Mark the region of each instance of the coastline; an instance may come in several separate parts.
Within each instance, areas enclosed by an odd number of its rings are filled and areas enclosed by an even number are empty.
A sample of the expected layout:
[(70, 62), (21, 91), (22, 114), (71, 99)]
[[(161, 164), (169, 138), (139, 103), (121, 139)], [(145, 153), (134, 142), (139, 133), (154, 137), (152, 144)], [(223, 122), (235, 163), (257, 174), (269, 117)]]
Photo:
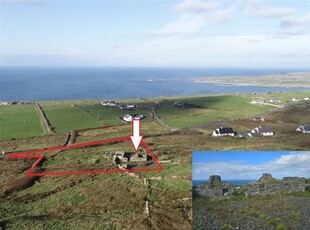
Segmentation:
[(290, 73), (282, 74), (262, 75), (253, 77), (254, 76), (237, 76), (215, 77), (205, 77), (193, 79), (192, 80), (193, 83), (199, 83), (219, 85), (234, 86), (240, 86), (263, 87), (273, 87), (290, 88), (294, 87), (299, 88), (310, 88), (310, 72), (294, 72)]

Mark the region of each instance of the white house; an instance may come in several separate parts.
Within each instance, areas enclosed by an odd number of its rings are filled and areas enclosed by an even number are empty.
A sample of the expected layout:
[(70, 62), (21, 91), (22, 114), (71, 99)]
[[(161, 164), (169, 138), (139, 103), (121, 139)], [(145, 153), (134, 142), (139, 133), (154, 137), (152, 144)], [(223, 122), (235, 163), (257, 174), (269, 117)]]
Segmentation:
[(127, 122), (131, 122), (133, 119), (133, 117), (131, 115), (127, 114), (123, 116), (123, 120)]
[(0, 105), (11, 105), (11, 102), (2, 101), (1, 100)]
[(282, 101), (281, 100), (276, 98), (274, 98), (270, 99), (270, 102), (273, 103), (281, 103)]
[(262, 104), (260, 105), (264, 104), (264, 101), (260, 99), (255, 99), (253, 100), (249, 103), (254, 104)]
[(138, 106), (134, 104), (127, 104), (126, 107), (128, 109), (132, 109)]
[(294, 98), (291, 100), (294, 102), (300, 102), (301, 100), (302, 99)]
[(114, 101), (102, 101), (101, 104), (102, 105), (104, 106), (115, 107), (117, 103)]
[(127, 122), (130, 122), (134, 119), (140, 119), (140, 120), (144, 119), (144, 116), (140, 114), (136, 114), (130, 115), (131, 114), (127, 114), (123, 116), (123, 120)]
[(296, 130), (296, 131), (304, 133), (310, 133), (310, 125), (305, 125), (298, 127)]
[(304, 100), (306, 101), (310, 101), (310, 98), (309, 97), (305, 97)]
[(218, 128), (212, 132), (212, 136), (218, 137), (225, 136), (236, 136), (237, 134), (237, 132), (234, 132), (232, 128), (226, 128), (220, 127), (222, 128)]
[(248, 135), (251, 137), (254, 135), (255, 137), (255, 135), (266, 136), (273, 136), (274, 134), (273, 130), (269, 127), (264, 127), (260, 126), (258, 127), (257, 127), (252, 130), (251, 131)]

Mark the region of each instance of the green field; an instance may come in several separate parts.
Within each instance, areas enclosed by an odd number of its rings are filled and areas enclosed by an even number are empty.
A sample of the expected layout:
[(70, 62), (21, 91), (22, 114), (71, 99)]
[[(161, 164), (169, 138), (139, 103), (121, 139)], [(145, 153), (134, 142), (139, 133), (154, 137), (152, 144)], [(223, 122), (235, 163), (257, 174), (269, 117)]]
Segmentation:
[(53, 129), (56, 133), (70, 132), (71, 130), (87, 128), (98, 127), (102, 125), (99, 121), (82, 110), (78, 107), (64, 106), (46, 106), (48, 107), (43, 107), (43, 109)]
[(161, 106), (157, 109), (158, 116), (166, 123), (171, 126), (179, 128), (189, 127), (209, 122), (215, 122), (221, 120), (244, 118), (250, 117), (264, 112), (273, 108), (270, 106), (263, 106), (253, 105), (248, 102), (250, 102), (249, 98), (242, 96), (228, 95), (223, 96), (212, 96), (192, 98), (187, 98), (181, 101), (188, 103), (196, 105), (202, 107), (200, 108), (185, 109), (172, 106), (166, 103)]
[(147, 117), (146, 120), (150, 117), (147, 110), (143, 109), (129, 110), (121, 110), (117, 108), (106, 108), (100, 105), (79, 105), (75, 106), (65, 105), (49, 105), (43, 106), (43, 110), (44, 110), (51, 125), (56, 133), (68, 132), (72, 130), (105, 126), (123, 124), (123, 123), (119, 118), (127, 114), (142, 114)]
[(44, 130), (42, 128), (39, 118), (35, 109), (34, 105), (11, 105), (7, 106), (0, 106), (0, 140), (10, 139), (15, 138), (24, 138), (36, 136), (40, 136), (44, 134)]
[(89, 114), (89, 115), (98, 120), (103, 124), (101, 125), (115, 125), (124, 123), (118, 117), (122, 117), (126, 114), (141, 114), (145, 116), (147, 121), (148, 120), (150, 116), (148, 111), (146, 109), (142, 109), (138, 108), (134, 110), (121, 110), (117, 108), (106, 108), (100, 105), (84, 105), (79, 107), (81, 108), (81, 109)]

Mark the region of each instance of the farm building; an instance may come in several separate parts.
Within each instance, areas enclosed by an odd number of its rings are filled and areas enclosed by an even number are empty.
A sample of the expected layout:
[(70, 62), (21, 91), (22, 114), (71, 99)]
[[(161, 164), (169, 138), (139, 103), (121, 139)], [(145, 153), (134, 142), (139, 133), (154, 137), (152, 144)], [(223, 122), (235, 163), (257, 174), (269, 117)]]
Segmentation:
[(235, 131), (231, 128), (226, 128), (220, 127), (222, 128), (218, 128), (212, 132), (212, 136), (220, 137), (223, 136), (236, 136), (237, 134), (237, 132), (233, 132)]
[(118, 104), (114, 101), (103, 101), (102, 100), (101, 105), (110, 107), (114, 107)]
[(131, 122), (133, 119), (133, 117), (131, 115), (127, 114), (123, 116), (123, 120), (127, 122)]
[(297, 98), (293, 98), (292, 101), (294, 102), (298, 102), (303, 101), (301, 99)]
[(310, 133), (310, 125), (305, 125), (298, 127), (296, 130), (296, 131), (304, 133)]
[(263, 100), (259, 99), (255, 99), (253, 100), (249, 103), (254, 104), (258, 104), (263, 105), (265, 102)]
[(270, 99), (270, 102), (273, 103), (279, 103), (283, 102), (279, 99), (277, 98), (274, 98)]
[(248, 135), (252, 137), (253, 136), (273, 136), (274, 134), (273, 130), (269, 127), (264, 127), (261, 126), (254, 128)]
[(126, 107), (128, 109), (132, 109), (138, 106), (134, 104), (127, 104)]
[(128, 114), (124, 115), (122, 119), (127, 122), (131, 122), (133, 119), (137, 119), (141, 120), (145, 117), (143, 115), (139, 114), (135, 114), (129, 115), (131, 114)]

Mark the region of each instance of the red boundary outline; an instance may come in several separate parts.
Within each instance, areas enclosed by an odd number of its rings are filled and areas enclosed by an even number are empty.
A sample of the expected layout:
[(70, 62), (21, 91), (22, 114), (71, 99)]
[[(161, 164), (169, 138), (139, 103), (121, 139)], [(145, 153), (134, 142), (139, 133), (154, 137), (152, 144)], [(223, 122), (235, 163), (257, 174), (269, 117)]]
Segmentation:
[(32, 166), (29, 170), (26, 171), (25, 176), (47, 176), (70, 175), (75, 175), (96, 174), (115, 173), (136, 172), (159, 171), (163, 170), (163, 168), (155, 156), (142, 139), (141, 144), (147, 151), (150, 155), (154, 161), (157, 166), (156, 168), (148, 168), (126, 169), (119, 169), (101, 170), (79, 171), (68, 172), (64, 171), (54, 172), (32, 173), (36, 166), (43, 160), (44, 156), (40, 155), (38, 156), (33, 154), (55, 151), (70, 149), (78, 148), (83, 147), (100, 145), (102, 144), (119, 142), (127, 140), (131, 140), (130, 136), (123, 137), (110, 139), (101, 140), (97, 141), (74, 144), (67, 146), (62, 146), (42, 149), (27, 151), (9, 154), (8, 153), (8, 158), (17, 158), (34, 159), (32, 158), (38, 159)]

